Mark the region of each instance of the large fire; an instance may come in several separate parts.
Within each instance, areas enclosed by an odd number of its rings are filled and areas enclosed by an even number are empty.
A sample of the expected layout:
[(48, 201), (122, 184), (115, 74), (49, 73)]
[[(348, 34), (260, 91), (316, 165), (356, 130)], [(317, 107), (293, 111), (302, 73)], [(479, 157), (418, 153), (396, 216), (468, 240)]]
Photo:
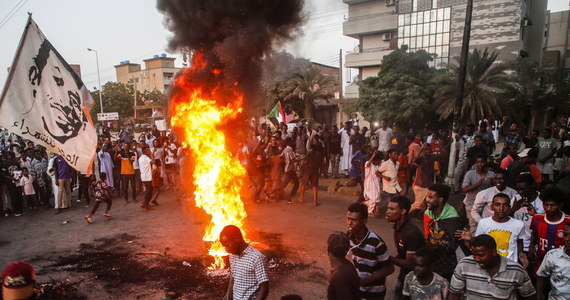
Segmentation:
[[(171, 97), (171, 124), (178, 134), (184, 147), (189, 147), (191, 159), (194, 163), (193, 179), (195, 204), (211, 216), (211, 223), (206, 227), (203, 240), (212, 243), (208, 253), (216, 259), (209, 269), (220, 269), (225, 267), (223, 256), (228, 255), (219, 241), (219, 234), (224, 226), (231, 224), (240, 227), (245, 236), (243, 221), (247, 216), (240, 196), (240, 192), (246, 173), (239, 161), (228, 151), (226, 137), (220, 126), (239, 117), (243, 110), (243, 96), (234, 88), (221, 91), (219, 86), (212, 86), (204, 84), (199, 80), (192, 80), (197, 72), (203, 71), (207, 63), (200, 54), (194, 55), (192, 67), (183, 69), (182, 74), (174, 81), (175, 91)], [(215, 77), (220, 75), (221, 70), (215, 69), (209, 75)], [(220, 99), (220, 97), (230, 97), (234, 99)]]

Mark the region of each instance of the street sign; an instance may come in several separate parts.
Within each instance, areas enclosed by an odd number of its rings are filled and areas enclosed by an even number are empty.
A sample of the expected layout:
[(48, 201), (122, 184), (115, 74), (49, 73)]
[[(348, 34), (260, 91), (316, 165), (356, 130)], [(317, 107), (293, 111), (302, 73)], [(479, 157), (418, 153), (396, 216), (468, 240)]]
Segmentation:
[(108, 113), (97, 113), (97, 117), (98, 121), (108, 121), (119, 120), (119, 116), (118, 112), (112, 112)]

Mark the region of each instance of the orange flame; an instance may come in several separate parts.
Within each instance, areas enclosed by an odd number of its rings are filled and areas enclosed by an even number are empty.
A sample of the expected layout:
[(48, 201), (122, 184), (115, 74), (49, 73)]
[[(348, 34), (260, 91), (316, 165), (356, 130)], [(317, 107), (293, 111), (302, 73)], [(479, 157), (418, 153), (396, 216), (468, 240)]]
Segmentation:
[[(206, 66), (202, 56), (198, 54), (194, 56), (192, 69), (183, 69), (183, 74), (176, 79), (174, 92), (171, 98), (171, 125), (176, 131), (184, 146), (191, 147), (190, 155), (194, 163), (193, 182), (195, 186), (195, 204), (211, 216), (211, 223), (206, 227), (203, 240), (212, 243), (209, 253), (216, 260), (208, 269), (220, 269), (225, 267), (223, 256), (228, 255), (219, 241), (219, 234), (226, 225), (234, 225), (242, 229), (245, 238), (243, 222), (247, 215), (240, 196), (240, 192), (246, 173), (239, 161), (226, 149), (226, 138), (224, 133), (219, 127), (229, 121), (238, 118), (243, 110), (243, 95), (236, 90), (224, 91), (224, 96), (233, 95), (234, 100), (218, 99), (217, 87), (211, 88), (191, 79), (193, 74)], [(221, 71), (216, 69), (214, 74), (219, 75)], [(230, 103), (224, 105), (218, 103)]]

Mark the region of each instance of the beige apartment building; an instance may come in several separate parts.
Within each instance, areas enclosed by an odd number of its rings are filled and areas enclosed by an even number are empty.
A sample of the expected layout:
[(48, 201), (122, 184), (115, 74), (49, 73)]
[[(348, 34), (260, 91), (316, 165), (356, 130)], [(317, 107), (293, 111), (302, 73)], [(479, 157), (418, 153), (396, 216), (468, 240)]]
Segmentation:
[(127, 60), (125, 61), (121, 61), (119, 65), (114, 65), (116, 72), (117, 82), (133, 85), (138, 92), (157, 90), (161, 92), (166, 92), (172, 84), (175, 74), (181, 69), (174, 66), (175, 57), (167, 57), (164, 53), (160, 55), (156, 55), (152, 58), (144, 59), (145, 68), (141, 70), (141, 64), (133, 63)]
[[(343, 34), (359, 40), (359, 44), (357, 48), (347, 53), (345, 57), (345, 67), (350, 68), (358, 69), (358, 79), (361, 80), (371, 76), (376, 76), (380, 70), (380, 64), (384, 56), (390, 54), (397, 46), (398, 17), (396, 0), (343, 0), (344, 3), (348, 4), (348, 18), (343, 25)], [(345, 87), (344, 102), (351, 103), (355, 103), (358, 96), (358, 87), (355, 83)]]

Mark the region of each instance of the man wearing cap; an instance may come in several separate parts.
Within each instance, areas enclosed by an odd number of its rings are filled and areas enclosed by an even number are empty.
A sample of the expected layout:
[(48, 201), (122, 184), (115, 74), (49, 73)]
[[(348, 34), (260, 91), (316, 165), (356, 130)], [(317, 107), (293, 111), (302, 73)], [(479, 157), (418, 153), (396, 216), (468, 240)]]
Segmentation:
[(232, 224), (224, 227), (220, 234), (220, 242), (230, 255), (230, 269), (231, 273), (229, 285), (224, 300), (248, 300), (253, 299), (258, 300), (262, 300), (266, 299), (269, 292), (269, 284), (268, 269), (264, 255), (244, 241), (244, 239), (240, 229)]
[(1, 276), (2, 286), (2, 300), (20, 300), (35, 299), (36, 296), (34, 287), (35, 281), (35, 273), (33, 267), (27, 263), (20, 261), (14, 261), (7, 265), (2, 272)]
[(328, 280), (327, 299), (332, 300), (355, 300), (360, 299), (359, 284), (359, 279), (355, 266), (345, 257), (350, 247), (350, 242), (346, 234), (339, 232), (334, 232), (329, 237), (327, 243), (327, 251), (331, 266), (330, 274)]
[(538, 152), (537, 149), (531, 148), (527, 148), (517, 154), (520, 160), (512, 162), (507, 169), (509, 172), (509, 177), (507, 183), (507, 187), (515, 188), (515, 180), (521, 173), (525, 173), (530, 172), (535, 182), (538, 183), (542, 182), (542, 172), (535, 164)]

